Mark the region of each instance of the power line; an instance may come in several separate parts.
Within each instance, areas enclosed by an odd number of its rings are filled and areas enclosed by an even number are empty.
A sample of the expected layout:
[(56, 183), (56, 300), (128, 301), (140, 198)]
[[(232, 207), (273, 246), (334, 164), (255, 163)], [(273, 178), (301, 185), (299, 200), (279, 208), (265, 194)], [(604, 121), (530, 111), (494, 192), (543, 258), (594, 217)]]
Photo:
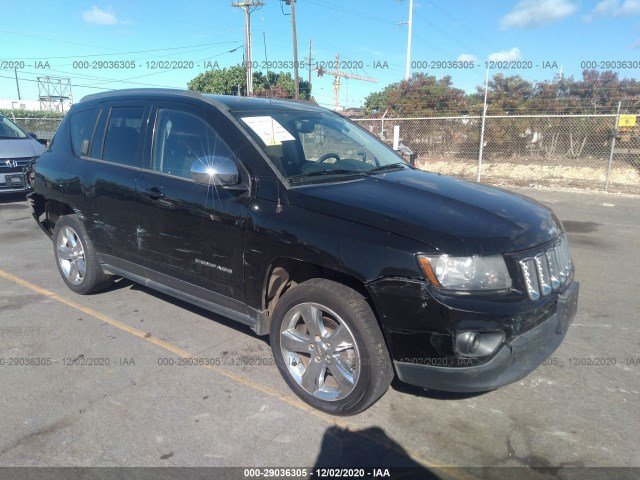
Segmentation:
[[(132, 77), (115, 79), (101, 76), (90, 75), (79, 73), (72, 73), (64, 70), (52, 69), (47, 69), (46, 73), (53, 73), (62, 74), (76, 79), (91, 80), (95, 81), (93, 85), (73, 85), (77, 87), (92, 88), (100, 89), (105, 87), (97, 87), (98, 84), (118, 83), (128, 83), (134, 85), (148, 86), (164, 88), (175, 88), (175, 86), (171, 86), (152, 84), (141, 82), (133, 82), (130, 80), (171, 72), (177, 71), (177, 69), (163, 69), (146, 74)], [(241, 46), (234, 49), (222, 52), (214, 55), (210, 55), (203, 59), (195, 61), (195, 63), (206, 60), (210, 58), (215, 58), (228, 53), (231, 53), (243, 47)], [(29, 75), (42, 75), (44, 72), (33, 72), (22, 70), (19, 73)], [(26, 81), (36, 82), (36, 80), (20, 79)], [(0, 69), (0, 71), (5, 71), (10, 69)]]
[(379, 22), (389, 24), (394, 24), (395, 22), (386, 18), (365, 14), (358, 10), (354, 10), (339, 6), (335, 5), (319, 0), (307, 0), (307, 3), (309, 3), (336, 11), (344, 13), (361, 18)]
[[(39, 60), (70, 59), (83, 58), (111, 56), (120, 56), (137, 54), (142, 53), (162, 52), (166, 51), (179, 50), (190, 48), (198, 48), (199, 50), (192, 50), (195, 51), (200, 51), (200, 46), (201, 47), (205, 47), (226, 44), (238, 43), (236, 41), (226, 41), (220, 42), (177, 47), (171, 47), (159, 49), (155, 49), (109, 53), (101, 53), (80, 55), (58, 56), (50, 56), (46, 57), (42, 56), (36, 57), (20, 57), (20, 60)], [(11, 60), (11, 57), (7, 57), (8, 60)], [(191, 52), (183, 52), (187, 54)]]

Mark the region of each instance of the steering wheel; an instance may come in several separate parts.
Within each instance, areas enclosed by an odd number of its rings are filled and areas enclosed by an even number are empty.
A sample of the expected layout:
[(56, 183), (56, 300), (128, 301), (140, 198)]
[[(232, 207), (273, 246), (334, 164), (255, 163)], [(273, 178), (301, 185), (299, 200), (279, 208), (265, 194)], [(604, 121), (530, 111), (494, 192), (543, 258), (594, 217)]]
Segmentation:
[(341, 160), (339, 154), (330, 152), (325, 154), (318, 158), (317, 163), (322, 163), (331, 158), (335, 158), (337, 162)]

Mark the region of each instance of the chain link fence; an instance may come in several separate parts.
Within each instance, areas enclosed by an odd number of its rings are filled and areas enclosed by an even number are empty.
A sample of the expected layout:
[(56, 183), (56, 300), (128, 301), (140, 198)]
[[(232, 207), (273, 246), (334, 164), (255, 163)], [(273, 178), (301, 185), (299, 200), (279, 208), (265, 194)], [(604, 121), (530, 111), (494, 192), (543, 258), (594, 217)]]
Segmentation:
[[(479, 180), (497, 184), (557, 186), (640, 194), (640, 124), (620, 128), (617, 115), (574, 115), (568, 116), (552, 115), (536, 116), (486, 116), (485, 121), (482, 154), (480, 154), (480, 139), (482, 131), (482, 116), (380, 119), (355, 119), (359, 124), (391, 145), (395, 126), (399, 127), (400, 142), (417, 154), (416, 165), (427, 170), (472, 180)], [(52, 118), (15, 118), (15, 122), (25, 130), (36, 134), (40, 140), (50, 141), (62, 119)]]
[(399, 127), (400, 142), (417, 154), (416, 165), (427, 170), (472, 180), (479, 180), (497, 184), (561, 186), (640, 194), (640, 126), (617, 128), (619, 118), (615, 115), (576, 115), (568, 116), (552, 115), (536, 116), (486, 116), (485, 120), (482, 153), (479, 148), (482, 131), (482, 117), (475, 116), (404, 119), (355, 119), (359, 124), (391, 145), (395, 126)]
[(27, 132), (36, 134), (39, 140), (49, 143), (62, 120), (62, 118), (23, 118), (17, 117), (11, 119), (20, 127)]

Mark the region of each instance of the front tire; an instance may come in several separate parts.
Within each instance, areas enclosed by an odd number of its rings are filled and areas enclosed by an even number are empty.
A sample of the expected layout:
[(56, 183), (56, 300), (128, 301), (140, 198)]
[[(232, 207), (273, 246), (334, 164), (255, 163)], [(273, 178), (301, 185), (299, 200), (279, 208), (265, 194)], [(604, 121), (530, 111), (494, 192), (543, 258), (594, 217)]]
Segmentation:
[(54, 254), (59, 272), (67, 287), (79, 294), (89, 294), (106, 288), (112, 284), (112, 276), (105, 274), (97, 259), (94, 247), (89, 239), (83, 226), (76, 215), (66, 215), (59, 218), (55, 226), (53, 234)]
[(293, 391), (308, 404), (322, 411), (336, 415), (351, 415), (361, 412), (375, 402), (388, 388), (393, 377), (391, 362), (384, 340), (373, 311), (361, 294), (342, 284), (326, 279), (313, 279), (302, 283), (287, 291), (279, 301), (274, 312), (270, 333), (271, 345), (276, 364), (285, 380)]

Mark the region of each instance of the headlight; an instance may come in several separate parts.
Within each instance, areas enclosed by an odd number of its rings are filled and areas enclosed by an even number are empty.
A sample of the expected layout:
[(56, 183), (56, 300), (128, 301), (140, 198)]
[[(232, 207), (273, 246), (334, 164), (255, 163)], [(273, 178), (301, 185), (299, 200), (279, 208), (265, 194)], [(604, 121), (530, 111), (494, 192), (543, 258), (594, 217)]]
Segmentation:
[(462, 257), (419, 255), (418, 260), (425, 275), (435, 287), (451, 290), (457, 290), (466, 292), (473, 291), (486, 291), (507, 290), (511, 288), (512, 282), (502, 255)]

